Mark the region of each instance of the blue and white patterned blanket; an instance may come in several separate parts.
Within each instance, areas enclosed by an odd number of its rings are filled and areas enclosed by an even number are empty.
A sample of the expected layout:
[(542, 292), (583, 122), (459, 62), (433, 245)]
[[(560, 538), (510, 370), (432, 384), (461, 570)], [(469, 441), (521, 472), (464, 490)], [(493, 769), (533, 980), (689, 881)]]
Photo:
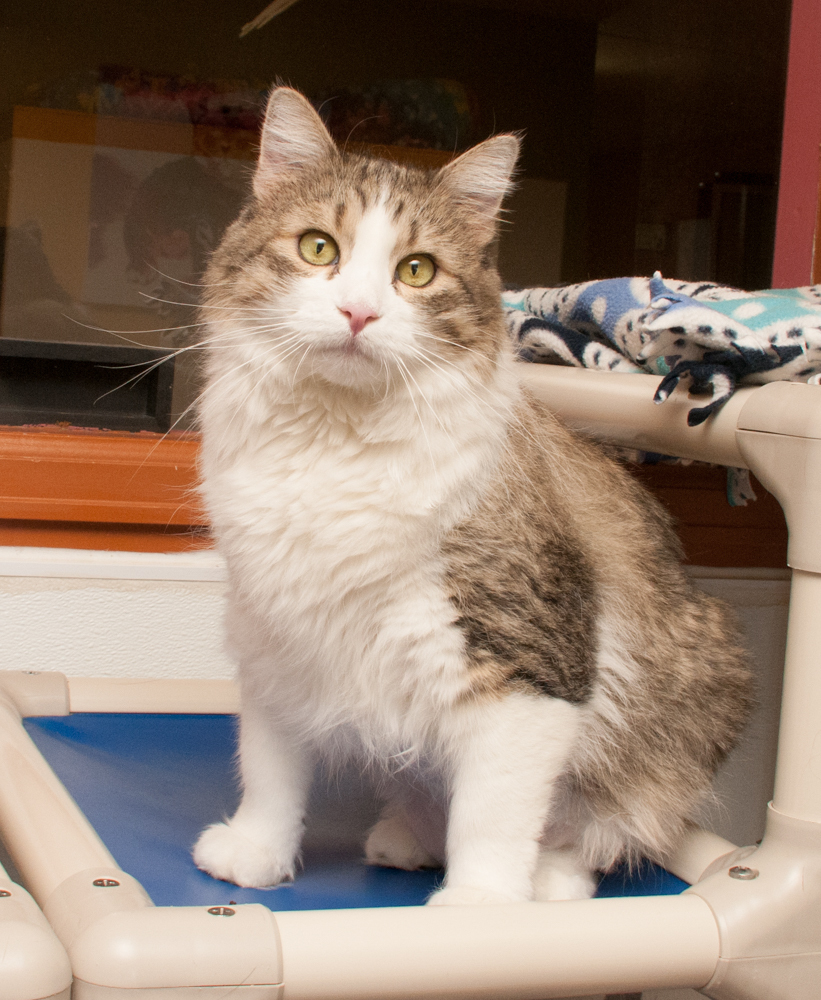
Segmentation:
[(553, 288), (533, 288), (503, 293), (507, 326), (525, 360), (626, 372), (646, 372), (664, 376), (654, 399), (662, 403), (684, 377), (689, 379), (689, 392), (705, 399), (689, 411), (688, 422), (692, 427), (703, 422), (733, 394), (737, 384), (758, 384), (774, 380), (821, 381), (821, 286), (747, 292), (721, 285), (664, 280), (658, 272), (651, 278), (616, 278)]

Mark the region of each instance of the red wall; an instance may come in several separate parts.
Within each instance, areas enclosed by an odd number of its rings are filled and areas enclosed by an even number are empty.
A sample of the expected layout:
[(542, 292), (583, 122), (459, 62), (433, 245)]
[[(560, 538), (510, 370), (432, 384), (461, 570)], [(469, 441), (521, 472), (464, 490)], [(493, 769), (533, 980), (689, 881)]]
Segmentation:
[(793, 0), (790, 34), (790, 45), (783, 134), (775, 249), (772, 282), (773, 287), (792, 287), (811, 283), (819, 181), (819, 155), (821, 143), (821, 0)]

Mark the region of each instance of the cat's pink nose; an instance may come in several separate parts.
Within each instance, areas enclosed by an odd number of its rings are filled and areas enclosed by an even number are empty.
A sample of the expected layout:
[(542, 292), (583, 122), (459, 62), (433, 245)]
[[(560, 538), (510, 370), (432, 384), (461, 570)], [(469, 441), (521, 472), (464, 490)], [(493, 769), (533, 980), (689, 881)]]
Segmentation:
[(369, 305), (351, 305), (343, 307), (339, 307), (341, 312), (345, 315), (348, 320), (352, 335), (356, 337), (366, 325), (366, 324), (380, 317)]

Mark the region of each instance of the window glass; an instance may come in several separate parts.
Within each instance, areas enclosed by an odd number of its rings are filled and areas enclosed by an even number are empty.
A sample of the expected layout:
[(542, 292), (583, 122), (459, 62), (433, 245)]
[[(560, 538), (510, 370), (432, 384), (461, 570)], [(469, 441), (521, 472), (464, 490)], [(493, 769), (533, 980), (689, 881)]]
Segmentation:
[[(265, 91), (275, 79), (291, 83), (316, 101), (339, 141), (395, 147), (429, 165), (499, 130), (521, 130), (526, 134), (520, 179), (501, 240), (500, 265), (506, 282), (527, 286), (660, 270), (671, 277), (722, 280), (745, 287), (766, 286), (771, 265), (789, 10), (788, 0), (568, 0), (418, 1), (407, 6), (379, 0), (301, 0), (243, 36), (240, 30), (264, 8), (264, 1), (179, 0), (171, 5), (142, 0), (119, 5), (93, 0), (77, 6), (48, 0), (35, 5), (9, 4), (3, 23), (0, 107), (2, 270), (0, 313), (0, 422), (27, 422), (31, 416), (11, 382), (42, 377), (32, 394), (55, 399), (54, 379), (87, 388), (69, 422), (118, 427), (118, 407), (95, 403), (144, 368), (130, 354), (121, 360), (51, 346), (26, 369), (20, 344), (3, 352), (3, 340), (178, 350), (171, 389), (151, 383), (136, 408), (166, 407), (142, 427), (189, 426), (197, 382), (197, 290), (209, 253), (247, 195)], [(77, 368), (87, 362), (114, 374), (104, 385)]]

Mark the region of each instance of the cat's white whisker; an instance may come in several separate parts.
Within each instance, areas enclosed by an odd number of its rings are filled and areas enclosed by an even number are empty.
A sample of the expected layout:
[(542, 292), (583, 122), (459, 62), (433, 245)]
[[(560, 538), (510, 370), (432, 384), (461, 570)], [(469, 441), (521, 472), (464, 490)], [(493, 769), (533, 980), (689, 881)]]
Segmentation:
[(455, 347), (467, 352), (475, 354), (485, 362), (487, 361), (487, 355), (455, 340), (438, 337), (426, 331), (419, 331), (417, 336), (427, 339), (433, 340), (447, 345), (451, 347)]
[[(409, 381), (412, 377), (406, 365), (401, 359), (396, 358), (398, 369), (407, 389), (407, 394), (410, 401), (416, 414), (417, 420), (424, 437), (434, 473), (438, 477), (438, 472), (437, 465), (426, 426), (415, 400), (413, 389)], [(431, 407), (431, 411), (435, 417), (435, 412)]]
[[(143, 461), (133, 474), (132, 478), (152, 455), (156, 449), (199, 404), (200, 398), (198, 397), (186, 406), (173, 422), (169, 428), (162, 436), (148, 453)], [(257, 362), (259, 359), (253, 358), (240, 363), (232, 369), (224, 373), (224, 377), (227, 378), (236, 373), (236, 370), (244, 365)], [(270, 350), (274, 350), (280, 345), (276, 344)], [(214, 345), (209, 344), (206, 346), (224, 346), (219, 344)], [(217, 379), (213, 384), (218, 383), (222, 379)], [(227, 347), (233, 345), (223, 345)], [(182, 352), (185, 348), (179, 350)]]
[(146, 292), (140, 291), (140, 295), (147, 300), (161, 304), (201, 310), (208, 310), (228, 312), (232, 315), (264, 315), (269, 314), (273, 310), (268, 306), (261, 306), (257, 308), (244, 306), (223, 306), (210, 303), (189, 302), (166, 299)]
[(393, 389), (390, 366), (385, 358), (381, 358), (381, 370), (384, 370), (385, 374), (385, 386), (384, 393), (381, 399), (381, 403), (385, 403)]
[[(449, 389), (456, 391), (465, 402), (481, 405), (487, 398), (487, 387), (477, 380), (477, 384), (485, 391), (481, 394), (464, 380), (468, 373), (453, 365), (454, 371), (450, 372), (439, 364), (427, 353), (417, 348), (413, 355), (416, 360), (430, 370), (439, 373), (447, 384)], [(438, 357), (439, 361), (444, 360)]]
[[(182, 330), (192, 329), (207, 326), (205, 321), (187, 323), (178, 326), (142, 329), (137, 329), (115, 330), (110, 328), (84, 323), (78, 320), (74, 319), (75, 323), (83, 328), (97, 332), (101, 332), (117, 336), (122, 335), (124, 340), (126, 335), (141, 335), (173, 333)], [(131, 341), (142, 346), (150, 346), (141, 342)]]
[[(111, 394), (124, 388), (130, 385), (136, 385), (160, 366), (168, 361), (170, 357), (165, 357), (161, 359), (148, 364), (144, 369), (115, 387), (95, 398), (94, 405)], [(128, 366), (101, 366), (110, 368), (125, 367), (135, 367), (130, 365)], [(140, 363), (145, 365), (146, 363)]]
[[(534, 446), (544, 454), (548, 454), (542, 441), (530, 431), (514, 410), (509, 417), (512, 424), (516, 425)], [(440, 355), (435, 355), (437, 361), (452, 368), (456, 374), (462, 378), (466, 378), (473, 382), (486, 393), (488, 387), (462, 366), (459, 366)], [(467, 398), (481, 399), (478, 393), (469, 386), (461, 385), (454, 381), (453, 387), (462, 393)], [(423, 355), (431, 364), (435, 364), (430, 354), (419, 349), (420, 361)]]
[(447, 432), (448, 428), (437, 411), (431, 403), (427, 396), (424, 392), (408, 366), (403, 362), (399, 362), (416, 388), (419, 395), (428, 408), (435, 422), (443, 431)]
[(149, 269), (169, 281), (178, 284), (196, 288), (224, 286), (230, 284), (230, 278), (217, 283), (211, 283), (207, 285), (202, 281), (191, 282), (168, 274), (162, 271), (154, 265), (148, 264)]
[(309, 354), (311, 349), (309, 345), (305, 345), (302, 356), (300, 358), (293, 373), (292, 380), (292, 387), (295, 387), (297, 381), (300, 368), (304, 360)]

